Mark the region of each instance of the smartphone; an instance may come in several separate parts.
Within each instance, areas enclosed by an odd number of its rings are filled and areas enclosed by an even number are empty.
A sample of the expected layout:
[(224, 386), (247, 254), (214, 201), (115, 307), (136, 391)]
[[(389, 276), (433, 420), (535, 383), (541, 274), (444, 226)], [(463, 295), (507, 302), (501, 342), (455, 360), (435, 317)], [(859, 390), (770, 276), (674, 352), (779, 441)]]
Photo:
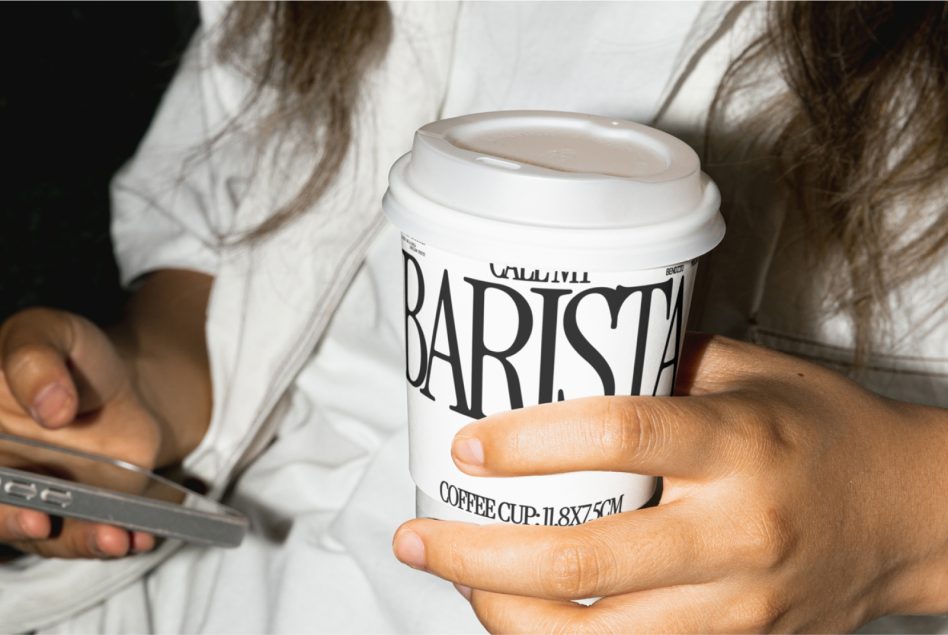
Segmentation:
[(57, 446), (41, 441), (0, 433), (0, 503), (39, 510), (54, 516), (67, 517), (108, 524), (149, 533), (162, 537), (215, 546), (236, 547), (241, 543), (249, 523), (242, 514), (209, 498), (200, 495), (146, 469), (104, 456)]

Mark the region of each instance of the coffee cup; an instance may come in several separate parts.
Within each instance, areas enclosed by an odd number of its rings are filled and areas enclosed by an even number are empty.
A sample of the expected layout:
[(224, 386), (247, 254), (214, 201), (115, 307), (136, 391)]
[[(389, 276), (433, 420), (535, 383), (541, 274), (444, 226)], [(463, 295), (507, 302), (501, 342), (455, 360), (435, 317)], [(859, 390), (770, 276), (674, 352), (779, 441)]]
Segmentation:
[(417, 130), (411, 151), (394, 164), (382, 207), (401, 233), (404, 280), (405, 370), (408, 391), (409, 465), (415, 485), (418, 516), (474, 522), (566, 526), (638, 508), (654, 494), (655, 478), (628, 473), (586, 472), (504, 478), (468, 476), (457, 468), (449, 453), (454, 434), (466, 424), (496, 412), (593, 395), (670, 395), (674, 387), (698, 260), (720, 242), (725, 232), (717, 186), (701, 171), (698, 156), (687, 144), (657, 129), (617, 119), (572, 113), (540, 111), (507, 111), (469, 115), (434, 122)]

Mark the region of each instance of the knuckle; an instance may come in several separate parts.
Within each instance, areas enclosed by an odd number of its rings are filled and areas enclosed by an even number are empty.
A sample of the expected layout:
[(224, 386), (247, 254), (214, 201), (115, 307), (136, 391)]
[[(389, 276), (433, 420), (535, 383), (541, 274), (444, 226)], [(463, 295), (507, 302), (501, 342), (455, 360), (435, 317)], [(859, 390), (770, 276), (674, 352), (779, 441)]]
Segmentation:
[(21, 540), (29, 540), (29, 532), (24, 528), (20, 513), (20, 508), (6, 505), (0, 505), (0, 542), (10, 543)]
[(11, 377), (23, 376), (34, 374), (42, 369), (44, 363), (44, 359), (48, 352), (48, 347), (42, 344), (30, 342), (19, 345), (7, 353), (5, 361), (5, 365), (8, 373)]
[(68, 349), (70, 344), (75, 340), (78, 323), (91, 323), (77, 315), (58, 310), (40, 307), (24, 309), (9, 318), (0, 326), (0, 349), (6, 357), (18, 349), (34, 345), (41, 349), (57, 348), (61, 346)]
[(17, 329), (30, 326), (37, 322), (46, 320), (52, 318), (57, 312), (51, 309), (43, 307), (31, 307), (19, 311), (15, 313), (6, 320), (3, 327), (3, 331), (6, 332)]
[(486, 441), (490, 452), (491, 467), (496, 469), (498, 455), (509, 457), (523, 457), (528, 456), (531, 449), (536, 447), (535, 441), (527, 428), (523, 426), (512, 426), (508, 427), (498, 426), (489, 426), (481, 430), (479, 435), (482, 440)]
[(708, 350), (723, 362), (738, 372), (738, 376), (747, 376), (757, 366), (751, 362), (762, 355), (770, 357), (771, 350), (765, 347), (756, 344), (719, 335), (712, 335), (708, 342)]
[(90, 548), (90, 544), (91, 537), (80, 531), (76, 530), (74, 531), (65, 531), (63, 536), (57, 539), (60, 544), (64, 557), (75, 558), (91, 558), (96, 556)]
[(442, 558), (439, 558), (440, 564), (436, 561), (431, 563), (436, 568), (443, 567), (447, 577), (452, 580), (463, 584), (472, 585), (471, 573), (472, 568), (469, 558), (471, 557), (470, 550), (464, 548), (459, 541), (454, 540), (450, 540), (447, 544)]
[(740, 447), (734, 449), (744, 465), (770, 466), (782, 455), (784, 440), (780, 432), (779, 420), (766, 397), (754, 395), (742, 396), (736, 407), (731, 409), (734, 415), (730, 419), (735, 433), (732, 437)]
[(684, 415), (677, 403), (669, 399), (658, 399), (654, 400), (640, 400), (636, 402), (637, 406), (634, 411), (635, 426), (630, 433), (635, 435), (634, 439), (638, 458), (648, 460), (666, 453), (672, 446), (670, 439), (680, 417)]
[(719, 335), (711, 335), (704, 340), (704, 357), (717, 372), (738, 371), (742, 368), (741, 360), (747, 353), (747, 344), (736, 340)]
[(96, 535), (96, 526), (86, 521), (81, 521), (76, 519), (66, 518), (61, 532), (56, 538), (49, 541), (51, 547), (56, 550), (60, 557), (76, 559), (95, 559), (105, 557), (93, 547), (97, 544)]
[(736, 340), (717, 334), (711, 334), (704, 337), (704, 344), (706, 349), (706, 353), (717, 356), (726, 357), (736, 352), (736, 348), (741, 343)]
[(0, 339), (4, 342), (15, 341), (25, 334), (30, 334), (44, 328), (49, 324), (61, 318), (61, 312), (51, 309), (40, 307), (33, 307), (19, 311), (8, 318), (0, 328)]
[(772, 632), (776, 630), (780, 621), (787, 611), (788, 605), (786, 601), (782, 596), (771, 590), (765, 590), (750, 594), (742, 600), (738, 612), (740, 623), (737, 630), (744, 630), (754, 632)]
[(540, 577), (545, 581), (547, 594), (555, 597), (576, 599), (593, 595), (603, 581), (604, 570), (599, 551), (589, 543), (577, 542), (570, 542), (554, 546), (549, 550), (546, 563)]
[(43, 549), (34, 541), (0, 540), (0, 542), (14, 551), (14, 555), (23, 554), (27, 554), (41, 556), (45, 556)]
[(579, 577), (584, 574), (582, 562), (585, 556), (585, 548), (575, 544), (564, 544), (555, 546), (548, 553), (546, 566), (542, 568), (548, 572), (548, 576), (540, 575), (547, 580), (547, 590), (550, 595), (557, 597), (573, 597), (580, 590)]
[(631, 397), (627, 398), (611, 398), (606, 400), (605, 412), (594, 432), (604, 455), (614, 457), (619, 463), (647, 459), (658, 453), (665, 444), (674, 405), (668, 400), (644, 400)]
[(634, 410), (627, 399), (610, 398), (605, 400), (603, 414), (594, 426), (590, 426), (589, 430), (595, 437), (594, 442), (605, 456), (613, 456), (622, 461), (638, 454), (641, 447), (643, 433), (639, 418), (634, 415)]
[(795, 541), (793, 529), (791, 524), (784, 513), (774, 508), (768, 508), (756, 515), (751, 522), (747, 523), (745, 550), (750, 565), (755, 568), (763, 570), (773, 570), (779, 568), (786, 560), (793, 549)]

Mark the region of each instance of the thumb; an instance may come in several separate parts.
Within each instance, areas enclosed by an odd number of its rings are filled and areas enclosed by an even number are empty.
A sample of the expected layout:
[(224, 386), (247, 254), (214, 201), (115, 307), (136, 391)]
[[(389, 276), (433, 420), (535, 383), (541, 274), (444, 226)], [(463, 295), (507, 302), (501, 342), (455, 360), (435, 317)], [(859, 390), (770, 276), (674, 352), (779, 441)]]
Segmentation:
[(118, 358), (104, 333), (87, 321), (73, 314), (46, 309), (30, 309), (17, 313), (5, 322), (0, 332), (0, 368), (11, 395), (36, 422), (48, 428), (58, 428), (71, 423), (80, 412), (96, 408), (117, 391), (123, 379)]

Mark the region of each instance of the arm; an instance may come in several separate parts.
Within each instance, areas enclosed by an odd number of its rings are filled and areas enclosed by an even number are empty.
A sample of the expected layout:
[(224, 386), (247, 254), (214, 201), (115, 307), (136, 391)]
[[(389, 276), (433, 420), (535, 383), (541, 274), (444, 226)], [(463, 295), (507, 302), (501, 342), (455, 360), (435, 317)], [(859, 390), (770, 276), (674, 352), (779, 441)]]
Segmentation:
[(208, 299), (213, 278), (203, 273), (180, 270), (162, 270), (149, 275), (129, 303), (125, 319), (111, 334), (142, 402), (156, 417), (163, 429), (163, 440), (156, 463), (160, 468), (178, 462), (198, 446), (206, 431), (211, 413), (212, 395), (205, 338), (205, 318)]
[[(405, 562), (458, 583), (489, 631), (642, 632), (844, 631), (889, 613), (936, 613), (948, 611), (948, 468), (948, 412), (882, 399), (827, 369), (757, 347), (718, 338), (692, 340), (690, 360), (683, 365), (678, 398), (595, 398), (542, 406), (491, 417), (465, 427), (455, 439), (454, 458), (461, 469), (474, 475), (505, 476), (583, 470), (621, 470), (666, 475), (660, 506), (604, 518), (574, 528), (481, 526), (424, 520), (409, 521), (396, 534), (394, 553)], [(589, 608), (566, 601), (597, 596), (603, 597)]]
[[(204, 333), (205, 309), (212, 279), (205, 274), (169, 269), (150, 275), (132, 298), (125, 320), (108, 335), (78, 315), (45, 309), (30, 309), (12, 316), (0, 329), (0, 360), (4, 380), (0, 386), (0, 430), (116, 457), (150, 469), (177, 463), (201, 441), (210, 417), (211, 393)], [(36, 511), (0, 506), (0, 542), (7, 542), (24, 551), (57, 557), (115, 557), (152, 548), (154, 539), (143, 533), (67, 519), (56, 536), (48, 516)]]
[[(229, 6), (224, 3), (201, 3), (203, 28), (195, 35), (137, 153), (112, 182), (112, 237), (123, 284), (144, 280), (130, 301), (124, 321), (106, 334), (82, 318), (60, 312), (32, 309), (11, 317), (0, 330), (0, 365), (8, 381), (0, 383), (0, 429), (97, 451), (150, 468), (177, 463), (199, 444), (208, 429), (212, 397), (204, 332), (206, 306), (213, 274), (218, 268), (220, 238), (235, 231), (239, 198), (228, 185), (252, 177), (252, 161), (246, 161), (247, 140), (233, 135), (215, 145), (210, 155), (201, 152), (239, 111), (252, 86), (245, 77), (217, 61), (215, 26)], [(104, 526), (67, 522), (60, 537), (50, 540), (51, 524), (44, 514), (0, 509), (0, 542), (12, 542), (22, 549), (55, 556), (118, 556), (152, 547), (152, 537)]]

